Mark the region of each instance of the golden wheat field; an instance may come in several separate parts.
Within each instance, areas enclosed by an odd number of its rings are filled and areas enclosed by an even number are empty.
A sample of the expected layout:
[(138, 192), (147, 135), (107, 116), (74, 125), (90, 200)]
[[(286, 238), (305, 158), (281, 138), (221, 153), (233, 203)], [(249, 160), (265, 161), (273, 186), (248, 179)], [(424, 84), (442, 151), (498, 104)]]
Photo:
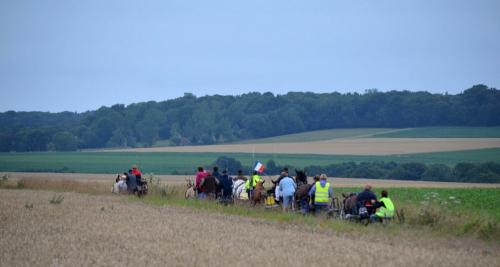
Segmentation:
[[(415, 235), (389, 236), (349, 233), (338, 233), (332, 230), (313, 229), (304, 226), (276, 223), (255, 219), (225, 215), (178, 207), (158, 207), (131, 201), (121, 196), (99, 196), (74, 193), (62, 193), (64, 200), (59, 204), (49, 204), (54, 192), (22, 190), (2, 190), (0, 192), (0, 265), (5, 266), (156, 266), (359, 266), (369, 264), (389, 266), (500, 266), (500, 257), (498, 248), (474, 239), (469, 241), (448, 239), (431, 240), (420, 238)], [(32, 208), (24, 207), (31, 202)]]
[(337, 139), (325, 141), (318, 141), (287, 143), (259, 144), (237, 144), (215, 145), (189, 146), (163, 147), (138, 148), (111, 150), (100, 150), (103, 151), (122, 151), (145, 152), (208, 152), (231, 153), (241, 152), (244, 153), (250, 153), (303, 154), (344, 155), (386, 155), (437, 152), (479, 149), (500, 147), (500, 138), (348, 138), (346, 139)]

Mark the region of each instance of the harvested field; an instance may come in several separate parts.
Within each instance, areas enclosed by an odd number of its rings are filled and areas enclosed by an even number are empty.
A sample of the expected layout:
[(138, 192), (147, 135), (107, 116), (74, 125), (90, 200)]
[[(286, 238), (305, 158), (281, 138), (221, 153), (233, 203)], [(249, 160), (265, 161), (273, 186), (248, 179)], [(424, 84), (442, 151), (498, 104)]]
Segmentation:
[[(384, 179), (372, 179), (350, 178), (339, 178), (330, 179), (334, 187), (361, 187), (367, 184), (370, 184), (376, 187), (393, 187), (440, 188), (469, 188), (473, 187), (478, 188), (496, 188), (500, 187), (500, 184), (474, 183), (437, 182), (425, 181), (390, 180)], [(115, 175), (113, 174), (94, 174), (72, 173), (37, 173), (15, 172), (8, 173), (0, 172), (0, 176), (8, 175), (10, 179), (17, 180), (23, 179), (36, 180), (73, 181), (86, 182), (108, 183), (110, 186), (114, 183)], [(184, 184), (187, 178), (194, 179), (194, 175), (190, 176), (180, 175), (155, 175), (162, 183), (171, 184)], [(276, 178), (275, 176), (266, 176), (265, 179), (268, 180)]]
[(302, 154), (339, 155), (390, 155), (435, 152), (469, 150), (500, 147), (500, 138), (359, 138), (357, 139), (338, 139), (326, 141), (299, 142), (293, 143), (253, 144), (239, 144), (217, 145), (193, 146), (141, 148), (112, 150), (99, 150), (104, 151), (157, 152), (205, 152), (236, 153), (238, 152), (251, 153)]
[[(312, 229), (308, 227), (266, 222), (261, 220), (209, 213), (198, 210), (173, 207), (156, 207), (129, 201), (122, 197), (94, 196), (72, 193), (63, 193), (64, 201), (59, 204), (48, 204), (54, 192), (19, 190), (0, 190), (0, 248), (1, 266), (66, 265), (187, 266), (246, 266), (250, 265), (265, 266), (330, 266), (335, 265), (358, 266), (371, 262), (392, 266), (498, 266), (500, 262), (500, 251), (496, 245), (475, 240), (427, 239), (419, 235), (404, 234), (395, 236), (385, 236), (359, 233), (341, 234), (330, 230)], [(33, 203), (33, 208), (25, 208), (26, 202)]]

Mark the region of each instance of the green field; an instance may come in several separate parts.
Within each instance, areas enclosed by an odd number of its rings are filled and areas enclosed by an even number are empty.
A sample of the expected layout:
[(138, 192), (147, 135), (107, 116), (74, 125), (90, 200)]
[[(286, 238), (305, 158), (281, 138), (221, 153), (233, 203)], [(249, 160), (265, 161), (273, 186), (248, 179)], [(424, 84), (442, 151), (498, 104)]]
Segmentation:
[(500, 127), (427, 127), (423, 128), (416, 128), (406, 129), (399, 131), (377, 134), (376, 134), (371, 137), (390, 138), (500, 138)]
[(334, 129), (315, 131), (292, 134), (280, 136), (259, 139), (247, 140), (235, 143), (247, 144), (260, 143), (281, 143), (302, 142), (313, 141), (330, 140), (340, 138), (350, 138), (367, 137), (378, 134), (381, 134), (394, 131), (399, 131), (404, 129), (375, 128), (356, 128), (354, 129)]
[(392, 161), (400, 163), (408, 162), (437, 163), (452, 165), (461, 162), (468, 162), (475, 163), (492, 161), (493, 162), (500, 162), (500, 148), (471, 150), (463, 151), (383, 156), (363, 156), (280, 154), (257, 154), (239, 153), (141, 153), (131, 152), (127, 153), (113, 152), (106, 153), (94, 152), (51, 152), (29, 153), (0, 153), (0, 171), (52, 172), (108, 173), (115, 173), (125, 171), (133, 164), (137, 164), (146, 172), (161, 174), (192, 174), (197, 166), (202, 165), (206, 166), (212, 164), (218, 157), (223, 155), (237, 159), (245, 166), (252, 166), (255, 160), (266, 162), (272, 158), (279, 165), (288, 165), (300, 168), (311, 165), (325, 166), (332, 163), (351, 162), (357, 162)]

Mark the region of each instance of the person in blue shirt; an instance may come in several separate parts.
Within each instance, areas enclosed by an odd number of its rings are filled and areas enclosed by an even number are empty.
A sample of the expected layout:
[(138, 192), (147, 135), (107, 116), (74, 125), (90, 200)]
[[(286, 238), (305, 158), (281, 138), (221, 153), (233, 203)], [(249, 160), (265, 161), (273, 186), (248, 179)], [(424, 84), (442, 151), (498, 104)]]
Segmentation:
[(222, 189), (222, 198), (225, 200), (227, 200), (231, 198), (233, 182), (231, 177), (227, 174), (227, 170), (223, 170), (222, 172), (222, 176), (220, 176), (219, 181), (220, 181), (220, 185)]
[(333, 192), (332, 188), (328, 182), (327, 183), (327, 178), (326, 174), (321, 174), (320, 180), (313, 185), (309, 192), (309, 196), (314, 199), (315, 213), (318, 214), (329, 209), (330, 201), (333, 197)]
[(279, 185), (280, 192), (282, 193), (283, 201), (283, 210), (286, 211), (293, 210), (294, 210), (294, 198), (295, 192), (297, 188), (295, 181), (290, 177), (289, 177), (287, 173), (283, 172), (282, 174), (283, 178), (280, 180)]

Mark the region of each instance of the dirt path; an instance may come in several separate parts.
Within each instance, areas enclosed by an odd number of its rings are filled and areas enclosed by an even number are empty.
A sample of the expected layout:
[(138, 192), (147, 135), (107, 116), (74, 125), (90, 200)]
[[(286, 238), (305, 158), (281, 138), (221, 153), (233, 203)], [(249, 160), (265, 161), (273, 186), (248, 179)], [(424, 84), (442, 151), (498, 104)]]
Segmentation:
[[(60, 204), (48, 204), (53, 192), (18, 190), (0, 190), (0, 266), (45, 266), (54, 265), (73, 266), (77, 265), (128, 266), (357, 266), (369, 263), (387, 266), (500, 266), (499, 248), (476, 241), (466, 242), (427, 240), (414, 236), (399, 236), (395, 238), (380, 238), (342, 235), (331, 231), (312, 231), (304, 227), (292, 226), (233, 216), (228, 216), (189, 209), (170, 207), (160, 208), (130, 201), (121, 197), (94, 196), (71, 193), (64, 193), (64, 201)], [(32, 209), (24, 208), (26, 202), (34, 203)]]
[(210, 152), (229, 153), (233, 152), (252, 153), (299, 154), (347, 155), (388, 155), (453, 151), (467, 150), (500, 147), (500, 138), (361, 138), (353, 139), (349, 138), (347, 139), (337, 139), (325, 141), (300, 142), (292, 143), (252, 144), (238, 144), (216, 145), (194, 146), (166, 147), (161, 147), (109, 150), (99, 150), (103, 152), (131, 151), (136, 152)]

